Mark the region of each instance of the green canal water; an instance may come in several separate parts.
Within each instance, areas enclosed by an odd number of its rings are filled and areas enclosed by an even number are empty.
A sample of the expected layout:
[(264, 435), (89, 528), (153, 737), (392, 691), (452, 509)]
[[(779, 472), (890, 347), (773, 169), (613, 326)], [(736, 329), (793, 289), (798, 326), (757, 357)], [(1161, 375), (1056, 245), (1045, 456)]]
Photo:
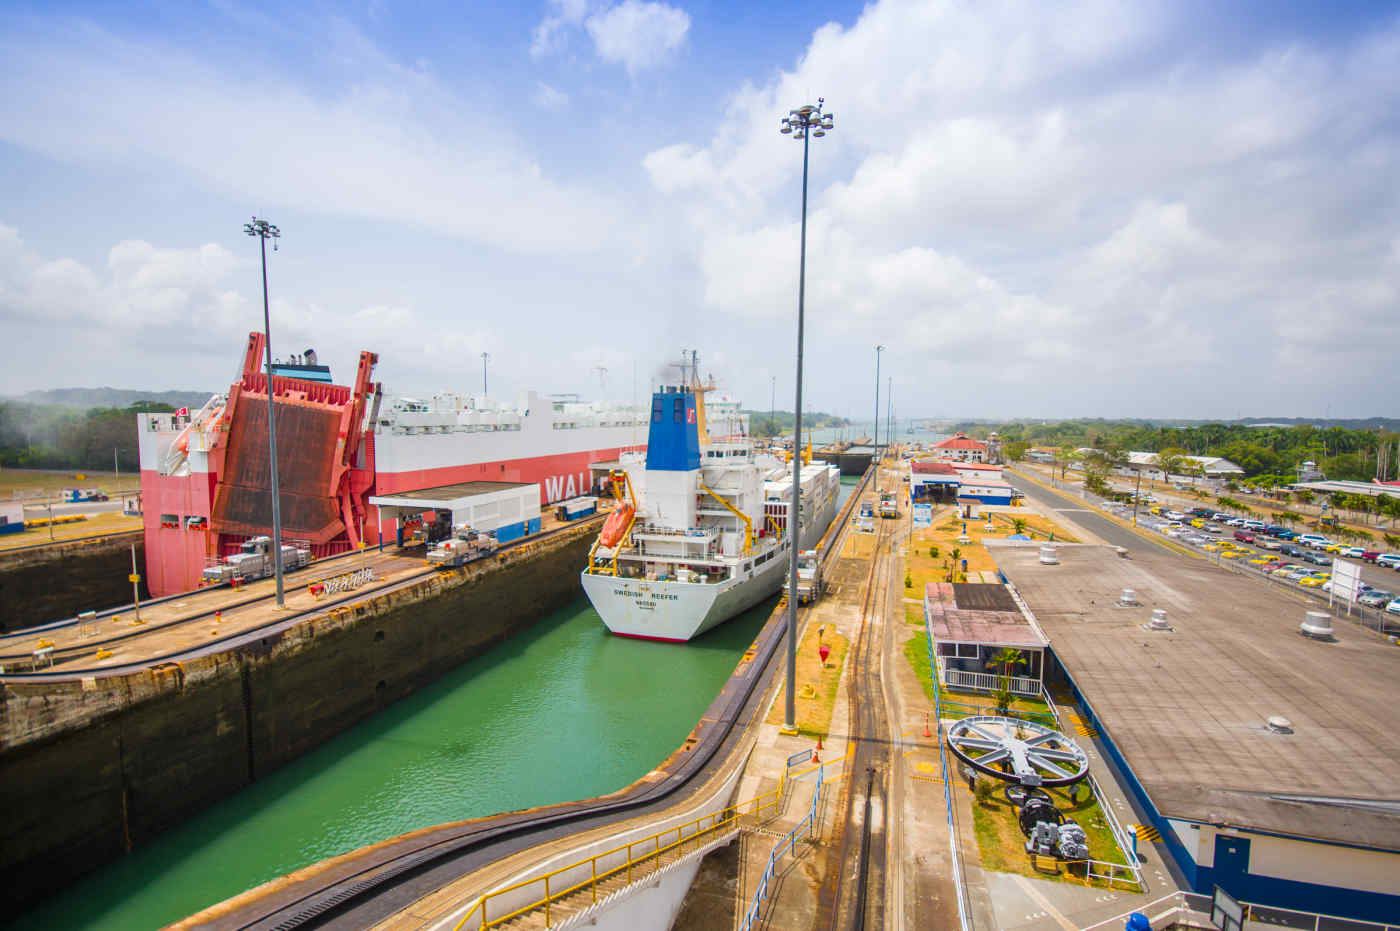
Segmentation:
[[(16, 919), (12, 927), (27, 929), (154, 929), (308, 864), (413, 830), (446, 822), (610, 793), (628, 785), (663, 761), (694, 727), (772, 611), (776, 597), (684, 646), (611, 637), (584, 596), (526, 631), (247, 788)], [(843, 502), (856, 480), (843, 478)]]

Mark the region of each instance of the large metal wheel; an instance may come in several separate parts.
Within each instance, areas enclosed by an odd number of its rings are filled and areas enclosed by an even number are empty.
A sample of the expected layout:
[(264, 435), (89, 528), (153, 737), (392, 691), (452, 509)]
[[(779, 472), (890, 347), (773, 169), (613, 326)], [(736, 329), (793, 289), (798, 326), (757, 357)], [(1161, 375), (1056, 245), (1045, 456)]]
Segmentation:
[(1025, 786), (1063, 786), (1078, 782), (1088, 774), (1088, 760), (1084, 751), (1065, 735), (1042, 725), (1012, 718), (986, 715), (966, 718), (955, 722), (949, 729), (946, 740), (949, 748), (959, 759), (979, 772)]

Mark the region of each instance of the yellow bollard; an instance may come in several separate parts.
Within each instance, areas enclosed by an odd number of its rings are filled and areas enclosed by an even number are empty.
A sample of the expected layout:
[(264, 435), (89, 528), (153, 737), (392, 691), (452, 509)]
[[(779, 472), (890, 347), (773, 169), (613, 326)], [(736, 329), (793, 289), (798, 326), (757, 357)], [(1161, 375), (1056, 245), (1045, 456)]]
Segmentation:
[(103, 659), (108, 658), (113, 655), (113, 651), (101, 647), (95, 654), (96, 658), (100, 660)]

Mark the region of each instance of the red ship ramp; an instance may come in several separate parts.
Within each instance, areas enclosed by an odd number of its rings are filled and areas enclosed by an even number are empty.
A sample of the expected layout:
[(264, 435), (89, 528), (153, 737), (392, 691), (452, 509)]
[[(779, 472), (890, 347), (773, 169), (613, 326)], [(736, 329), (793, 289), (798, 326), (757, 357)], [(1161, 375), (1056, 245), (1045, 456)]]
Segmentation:
[[(367, 396), (378, 388), (368, 380), (378, 356), (362, 352), (354, 388), (274, 375), (272, 388), (277, 436), (277, 463), (281, 525), (284, 537), (308, 541), (318, 556), (351, 548), (363, 538), (364, 496), (372, 482), (373, 462), (357, 461), (357, 453), (372, 455), (361, 443)], [(265, 341), (261, 333), (250, 334), (241, 381), (232, 385), (225, 422), (228, 433), (210, 520), (221, 553), (234, 549), (243, 538), (270, 533), (272, 524), (267, 375), (257, 369)]]

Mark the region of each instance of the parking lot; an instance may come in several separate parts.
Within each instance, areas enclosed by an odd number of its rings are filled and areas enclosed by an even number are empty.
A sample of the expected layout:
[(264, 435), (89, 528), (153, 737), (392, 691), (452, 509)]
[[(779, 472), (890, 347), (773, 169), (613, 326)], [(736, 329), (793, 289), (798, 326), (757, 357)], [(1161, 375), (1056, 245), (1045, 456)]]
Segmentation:
[[(1196, 549), (1213, 561), (1316, 596), (1329, 596), (1334, 561), (1347, 561), (1359, 566), (1363, 590), (1350, 610), (1368, 626), (1392, 634), (1400, 631), (1400, 554), (1365, 549), (1333, 541), (1320, 534), (1299, 533), (1283, 527), (1238, 517), (1206, 507), (1195, 507), (1188, 511), (1162, 507), (1139, 512), (1137, 524)], [(1132, 507), (1104, 502), (1104, 506), (1117, 517), (1131, 519)], [(1345, 611), (1345, 603), (1338, 598), (1334, 608)]]

